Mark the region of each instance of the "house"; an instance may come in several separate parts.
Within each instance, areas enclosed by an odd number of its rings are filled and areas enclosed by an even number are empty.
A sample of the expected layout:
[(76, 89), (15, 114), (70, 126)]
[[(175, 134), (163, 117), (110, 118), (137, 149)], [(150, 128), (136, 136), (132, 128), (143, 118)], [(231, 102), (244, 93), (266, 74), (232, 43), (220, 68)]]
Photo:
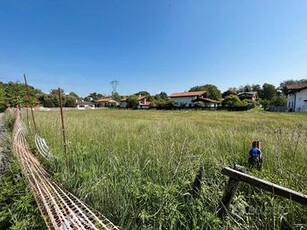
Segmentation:
[(238, 96), (240, 100), (242, 100), (246, 99), (255, 101), (256, 100), (258, 95), (257, 92), (242, 92), (236, 95)]
[(194, 103), (196, 99), (202, 99), (207, 98), (208, 94), (207, 91), (193, 91), (191, 92), (184, 92), (174, 93), (169, 96), (169, 98), (175, 102), (175, 106), (178, 107), (193, 107)]
[(95, 109), (95, 104), (91, 102), (81, 101), (82, 102), (77, 102), (76, 105), (77, 105), (77, 109)]
[(194, 107), (212, 108), (215, 108), (219, 106), (220, 104), (220, 102), (215, 100), (213, 100), (209, 98), (197, 98), (191, 101), (192, 102)]
[(289, 110), (290, 111), (303, 112), (307, 112), (307, 84), (296, 84), (292, 85), (287, 85), (286, 88), (287, 102), (287, 106)]
[(148, 109), (150, 107), (151, 103), (150, 101), (147, 101), (147, 97), (145, 96), (139, 95), (137, 101), (138, 99), (138, 108), (141, 109)]
[(120, 101), (120, 107), (123, 108), (128, 108), (127, 98), (125, 97), (126, 98), (122, 98)]
[(119, 103), (117, 101), (110, 97), (103, 97), (105, 98), (101, 98), (97, 100), (96, 101), (96, 106), (99, 107), (115, 107), (119, 105)]
[[(148, 101), (146, 96), (139, 95), (137, 98), (138, 103), (137, 104), (137, 108), (140, 109), (148, 109), (150, 107), (151, 103), (152, 102)], [(128, 106), (127, 98), (123, 98), (122, 100), (121, 98), (121, 102), (120, 107), (123, 108), (128, 108), (129, 104)]]

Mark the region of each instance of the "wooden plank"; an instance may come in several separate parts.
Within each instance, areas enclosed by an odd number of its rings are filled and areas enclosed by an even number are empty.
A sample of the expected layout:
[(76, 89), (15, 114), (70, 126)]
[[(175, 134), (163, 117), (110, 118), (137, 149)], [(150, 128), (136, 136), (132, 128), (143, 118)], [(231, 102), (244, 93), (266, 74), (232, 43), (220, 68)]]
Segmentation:
[(278, 195), (285, 198), (292, 200), (304, 205), (307, 205), (307, 195), (305, 195), (301, 193), (295, 191), (264, 180), (257, 178), (230, 168), (226, 167), (222, 169), (222, 174), (226, 175), (237, 180), (250, 184), (259, 188), (270, 192), (274, 194), (274, 195)]

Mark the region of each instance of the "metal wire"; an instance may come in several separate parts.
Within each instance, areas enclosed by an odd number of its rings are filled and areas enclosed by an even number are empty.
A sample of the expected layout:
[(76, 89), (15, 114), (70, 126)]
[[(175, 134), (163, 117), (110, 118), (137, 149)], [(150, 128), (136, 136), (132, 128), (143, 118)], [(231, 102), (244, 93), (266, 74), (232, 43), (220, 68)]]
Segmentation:
[(35, 144), (37, 149), (41, 156), (45, 158), (47, 160), (49, 160), (53, 158), (53, 155), (52, 155), (50, 150), (47, 144), (46, 143), (45, 139), (39, 136), (39, 134), (35, 134)]
[[(40, 164), (31, 152), (25, 138), (25, 129), (22, 123), (20, 113), (18, 110), (16, 113), (16, 119), (13, 132), (13, 145), (14, 151), (21, 165), (24, 174), (28, 180), (30, 188), (47, 225), (48, 229), (64, 230), (87, 229), (118, 229), (113, 223), (101, 214), (93, 211), (79, 199), (54, 182)], [(35, 141), (39, 147), (39, 151), (47, 157), (50, 157), (50, 151), (43, 139), (38, 136)]]

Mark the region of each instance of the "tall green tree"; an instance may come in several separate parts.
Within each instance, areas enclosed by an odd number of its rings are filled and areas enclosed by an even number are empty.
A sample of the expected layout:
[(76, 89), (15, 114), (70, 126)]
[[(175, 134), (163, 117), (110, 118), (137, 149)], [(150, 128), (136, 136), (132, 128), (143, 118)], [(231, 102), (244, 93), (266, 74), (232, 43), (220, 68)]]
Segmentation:
[(93, 102), (99, 99), (100, 98), (104, 97), (103, 96), (102, 94), (96, 92), (92, 92), (94, 93), (91, 93), (87, 96), (84, 98), (84, 100), (89, 102)]
[(112, 94), (112, 99), (119, 102), (121, 100), (121, 96), (119, 95), (120, 94), (116, 92)]
[(76, 107), (76, 102), (77, 98), (74, 96), (70, 95), (66, 95), (65, 98), (65, 107)]
[(273, 97), (277, 95), (277, 90), (275, 86), (271, 84), (265, 83), (264, 83), (262, 87), (262, 94), (260, 95), (261, 99), (265, 100), (269, 100), (270, 101)]
[(236, 88), (232, 87), (234, 88), (229, 88), (229, 89), (222, 93), (222, 98), (226, 98), (228, 96), (233, 95), (237, 95), (238, 91), (237, 88)]
[(28, 88), (26, 88), (25, 84), (18, 82), (9, 82), (5, 84), (3, 84), (4, 89), (4, 93), (5, 103), (10, 106), (15, 107), (18, 105), (20, 105), (33, 104), (37, 102), (36, 94), (41, 91), (38, 90), (31, 86), (28, 86)]
[(4, 85), (1, 81), (0, 84), (0, 112), (3, 112), (6, 108), (5, 94)]
[(126, 101), (127, 103), (127, 107), (130, 108), (136, 109), (138, 105), (138, 96), (134, 95), (127, 97)]
[(199, 86), (195, 86), (191, 88), (190, 88), (189, 92), (196, 91), (207, 91), (208, 93), (208, 98), (215, 100), (220, 100), (222, 96), (221, 91), (214, 85), (210, 84), (207, 84)]

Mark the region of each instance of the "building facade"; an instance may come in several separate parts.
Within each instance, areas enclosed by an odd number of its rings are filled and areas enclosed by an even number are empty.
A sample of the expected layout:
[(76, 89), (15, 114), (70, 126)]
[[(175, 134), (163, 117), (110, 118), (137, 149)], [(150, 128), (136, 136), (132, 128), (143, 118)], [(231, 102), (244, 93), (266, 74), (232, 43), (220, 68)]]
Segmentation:
[(301, 84), (299, 85), (290, 85), (286, 86), (287, 92), (287, 106), (289, 111), (302, 112), (307, 112), (307, 84)]

